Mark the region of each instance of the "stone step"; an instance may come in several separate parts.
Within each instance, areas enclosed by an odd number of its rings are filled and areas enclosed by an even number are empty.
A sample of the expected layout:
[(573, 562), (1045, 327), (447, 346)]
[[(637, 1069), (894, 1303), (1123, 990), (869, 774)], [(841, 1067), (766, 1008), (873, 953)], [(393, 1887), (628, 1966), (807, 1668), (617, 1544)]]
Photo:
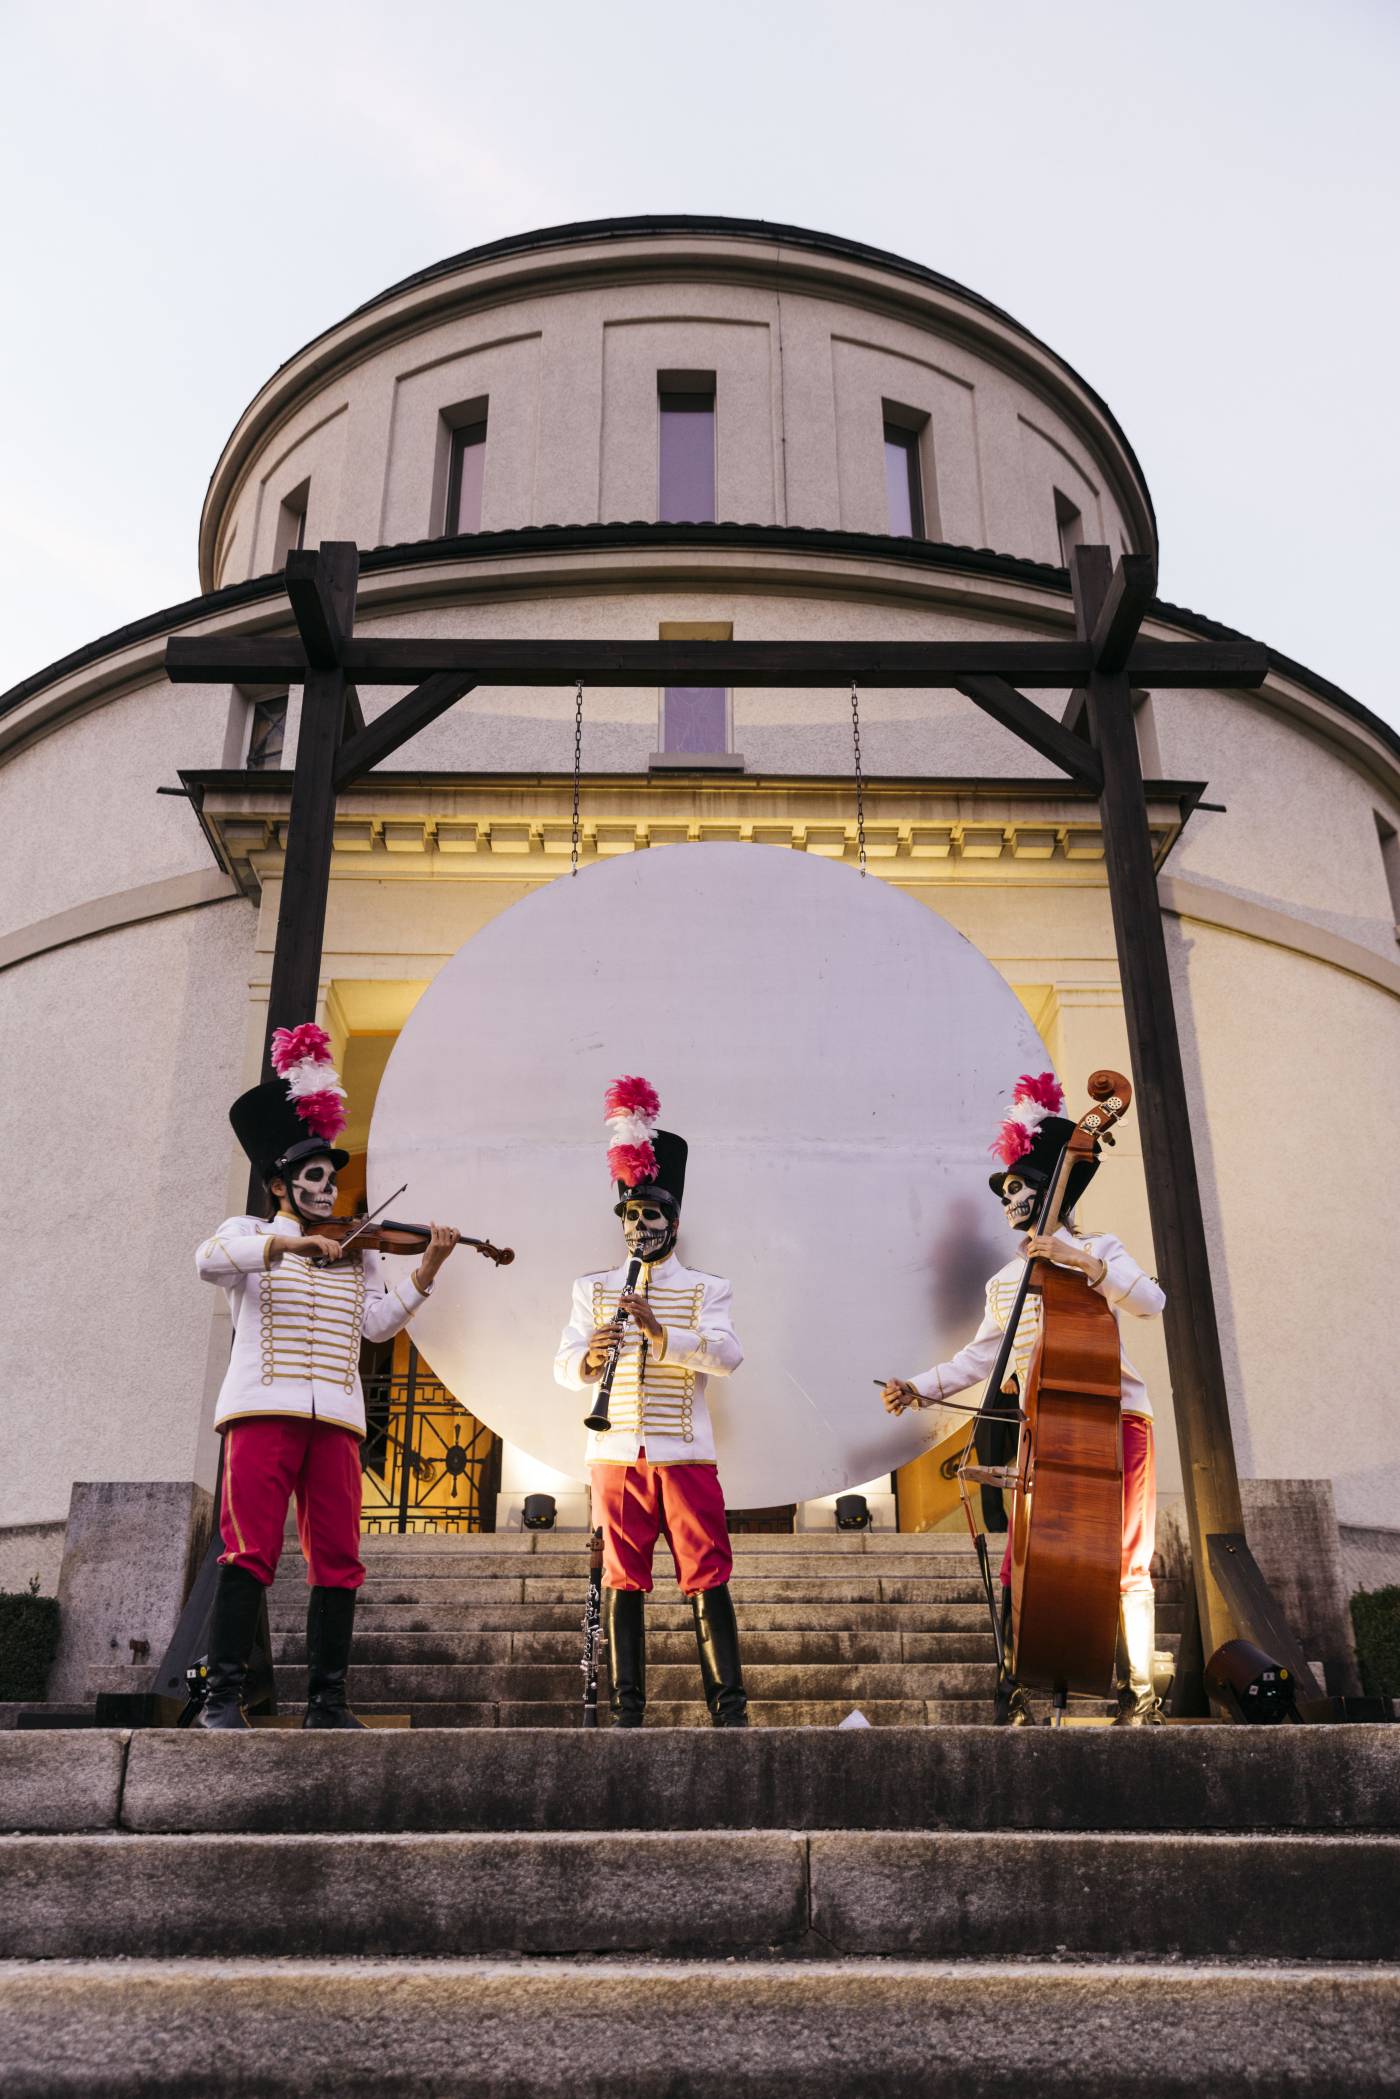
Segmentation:
[[(982, 1600), (967, 1604), (853, 1604), (849, 1605), (736, 1603), (736, 1618), (742, 1632), (928, 1633), (981, 1632), (988, 1628), (987, 1604)], [(535, 1632), (579, 1632), (584, 1601), (582, 1589), (569, 1602), (548, 1604), (382, 1603), (360, 1590), (355, 1622), (357, 1640), (362, 1632), (454, 1633)], [(683, 1631), (693, 1639), (693, 1614), (689, 1602), (659, 1603), (649, 1597), (645, 1611), (649, 1638), (663, 1631)], [(273, 1633), (305, 1632), (308, 1595), (303, 1584), (290, 1602), (274, 1593), (268, 1610)]]
[[(736, 1603), (805, 1603), (811, 1606), (912, 1602), (977, 1603), (983, 1599), (980, 1583), (917, 1577), (849, 1580), (753, 1581), (736, 1576), (730, 1586)], [(581, 1607), (587, 1580), (505, 1579), (481, 1580), (445, 1576), (435, 1580), (367, 1582), (361, 1592), (367, 1602), (430, 1605), (453, 1603), (506, 1604), (574, 1603)], [(280, 1575), (269, 1593), (269, 1608), (305, 1607), (306, 1583), (300, 1574), (295, 1581)], [(658, 1604), (676, 1604), (685, 1600), (675, 1582), (658, 1582), (652, 1595)]]
[[(833, 1529), (789, 1533), (734, 1533), (729, 1540), (736, 1561), (755, 1557), (796, 1555), (851, 1558), (872, 1555), (975, 1556), (966, 1531), (918, 1533), (888, 1531), (844, 1532)], [(485, 1555), (587, 1555), (586, 1533), (554, 1530), (535, 1532), (460, 1533), (437, 1532), (364, 1534), (361, 1541), (362, 1557), (390, 1558), (396, 1555), (430, 1554), (469, 1559)], [(297, 1550), (296, 1524), (290, 1522), (284, 1534), (284, 1550)]]
[[(986, 1663), (828, 1664), (793, 1667), (746, 1663), (743, 1676), (750, 1699), (782, 1702), (895, 1700), (916, 1701), (993, 1696), (993, 1671)], [(350, 1700), (397, 1708), (401, 1702), (572, 1701), (582, 1678), (579, 1665), (517, 1664), (454, 1665), (450, 1663), (415, 1665), (353, 1663), (349, 1680)], [(647, 1687), (649, 1703), (697, 1697), (699, 1672), (693, 1642), (689, 1662), (647, 1667)], [(278, 1699), (292, 1705), (306, 1697), (306, 1668), (279, 1663), (273, 1670)]]
[[(377, 1714), (408, 1715), (415, 1730), (494, 1729), (574, 1730), (583, 1728), (581, 1679), (571, 1701), (537, 1702), (400, 1702), (382, 1705), (357, 1701), (354, 1710), (365, 1720)], [(892, 1700), (863, 1702), (858, 1709), (871, 1727), (910, 1729), (991, 1725), (994, 1711), (992, 1699), (965, 1698), (939, 1701)], [(850, 1701), (749, 1701), (750, 1724), (753, 1729), (838, 1729), (854, 1710)], [(645, 1729), (712, 1729), (712, 1721), (699, 1697), (648, 1703)], [(598, 1729), (611, 1728), (604, 1687), (598, 1710)], [(297, 1714), (302, 1693), (280, 1705), (283, 1713)]]
[(1052, 1953), (1048, 1961), (1008, 1964), (859, 1957), (706, 1961), (505, 1957), (436, 1960), (192, 1959), (7, 1966), (0, 1974), (0, 2045), (11, 2099), (102, 2094), (161, 2099), (303, 2099), (379, 2099), (391, 2091), (535, 2099), (691, 2099), (718, 2091), (755, 2099), (816, 2099), (1059, 2092), (1169, 2099), (1184, 2094), (1393, 2094), (1400, 1979), (1394, 1971), (1294, 1964), (1273, 1968), (1075, 1962)]
[[(996, 1658), (991, 1631), (939, 1633), (869, 1633), (826, 1630), (750, 1631), (742, 1639), (744, 1669), (765, 1665), (792, 1667), (825, 1664), (875, 1664), (991, 1662)], [(484, 1665), (507, 1664), (578, 1666), (582, 1632), (577, 1624), (569, 1631), (478, 1632), (406, 1631), (378, 1632), (357, 1626), (352, 1651), (352, 1669), (386, 1665)], [(693, 1628), (661, 1629), (651, 1626), (646, 1637), (648, 1668), (666, 1664), (696, 1664), (697, 1647)], [(306, 1666), (305, 1628), (274, 1634), (274, 1661)]]
[[(851, 1556), (803, 1554), (736, 1554), (734, 1566), (734, 1581), (772, 1580), (825, 1582), (858, 1578), (932, 1577), (977, 1580), (976, 1556), (968, 1552), (938, 1555), (889, 1554), (873, 1560)], [(540, 1578), (586, 1582), (591, 1564), (587, 1551), (569, 1555), (541, 1556), (537, 1565), (520, 1555), (480, 1554), (467, 1559), (453, 1554), (406, 1553), (389, 1558), (363, 1554), (369, 1582), (455, 1578)], [(656, 1574), (672, 1565), (663, 1543), (656, 1555)], [(304, 1569), (294, 1564), (294, 1572), (304, 1577)]]
[(0, 1837), (0, 1959), (21, 1960), (200, 1957), (640, 1953), (722, 1956), (818, 1942), (825, 1953), (969, 1960), (1122, 1956), (1366, 1962), (1400, 1960), (1400, 1835), (1338, 1835), (757, 1830), (156, 1836), (128, 1833)]
[(1267, 1728), (1205, 1725), (1136, 1729), (812, 1729), (543, 1731), (527, 1742), (501, 1728), (462, 1737), (443, 1730), (195, 1734), (170, 1730), (0, 1733), (0, 1830), (45, 1833), (126, 1828), (149, 1833), (743, 1828), (1008, 1830), (1396, 1832), (1400, 1827), (1400, 1726), (1366, 1725)]

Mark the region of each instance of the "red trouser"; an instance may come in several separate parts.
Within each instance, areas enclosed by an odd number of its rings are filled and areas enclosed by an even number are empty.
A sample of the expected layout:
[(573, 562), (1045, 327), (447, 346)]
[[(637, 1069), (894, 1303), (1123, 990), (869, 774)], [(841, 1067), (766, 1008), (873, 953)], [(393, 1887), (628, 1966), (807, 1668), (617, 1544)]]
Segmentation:
[(733, 1566), (717, 1466), (704, 1464), (652, 1465), (641, 1451), (635, 1464), (599, 1463), (590, 1466), (594, 1523), (603, 1529), (605, 1583), (613, 1589), (650, 1591), (653, 1585), (652, 1558), (658, 1534), (665, 1532), (681, 1589), (687, 1596), (727, 1583)]
[[(1155, 1545), (1156, 1488), (1153, 1428), (1151, 1418), (1134, 1413), (1125, 1413), (1121, 1416), (1123, 1453), (1123, 1530), (1121, 1576), (1121, 1592), (1124, 1596), (1153, 1594), (1150, 1567)], [(1000, 1574), (1003, 1586), (1010, 1585), (1012, 1549), (1009, 1536)]]
[(220, 1530), (226, 1547), (219, 1564), (243, 1567), (267, 1586), (272, 1583), (282, 1550), (288, 1502), (295, 1492), (299, 1539), (308, 1565), (308, 1582), (315, 1586), (354, 1589), (363, 1583), (366, 1571), (358, 1555), (362, 1484), (358, 1437), (350, 1429), (304, 1416), (259, 1416), (235, 1421), (226, 1432)]

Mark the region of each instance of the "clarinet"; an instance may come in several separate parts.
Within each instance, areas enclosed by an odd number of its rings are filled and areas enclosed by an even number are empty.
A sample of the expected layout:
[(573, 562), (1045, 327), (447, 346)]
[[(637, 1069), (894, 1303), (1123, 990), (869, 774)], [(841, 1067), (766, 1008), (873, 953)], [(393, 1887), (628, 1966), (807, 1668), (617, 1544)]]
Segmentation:
[[(585, 1427), (597, 1431), (606, 1431), (610, 1426), (609, 1411), (612, 1386), (625, 1335), (626, 1315), (619, 1314), (623, 1330), (610, 1355), (599, 1384), (595, 1407), (585, 1418)], [(630, 1259), (622, 1294), (628, 1294), (634, 1291), (643, 1264), (640, 1256)]]
[(590, 1544), (590, 1568), (587, 1595), (582, 1623), (583, 1651), (581, 1666), (584, 1675), (583, 1728), (597, 1728), (599, 1665), (603, 1645), (601, 1599), (603, 1558), (602, 1531), (599, 1527), (592, 1532)]

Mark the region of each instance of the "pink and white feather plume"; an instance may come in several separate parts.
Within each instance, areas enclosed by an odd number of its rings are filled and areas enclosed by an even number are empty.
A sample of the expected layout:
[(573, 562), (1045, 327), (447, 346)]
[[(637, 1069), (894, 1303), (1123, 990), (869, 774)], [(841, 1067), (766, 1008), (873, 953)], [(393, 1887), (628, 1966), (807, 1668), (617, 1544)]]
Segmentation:
[(310, 1021), (290, 1030), (281, 1027), (274, 1032), (270, 1054), (275, 1070), (287, 1083), (293, 1106), (312, 1134), (331, 1143), (344, 1131), (347, 1119), (342, 1105), (347, 1095), (332, 1061), (330, 1038), (318, 1025)]
[(1064, 1107), (1063, 1091), (1053, 1073), (1047, 1071), (1037, 1075), (1023, 1074), (1017, 1081), (1012, 1103), (1002, 1123), (999, 1133), (989, 1149), (1000, 1158), (1005, 1168), (1009, 1169), (1031, 1149), (1035, 1132), (1047, 1116), (1060, 1114)]
[(611, 1179), (630, 1188), (653, 1178), (657, 1169), (652, 1140), (657, 1128), (660, 1112), (659, 1096), (643, 1077), (624, 1076), (610, 1086), (605, 1097), (605, 1115), (609, 1138), (608, 1162)]

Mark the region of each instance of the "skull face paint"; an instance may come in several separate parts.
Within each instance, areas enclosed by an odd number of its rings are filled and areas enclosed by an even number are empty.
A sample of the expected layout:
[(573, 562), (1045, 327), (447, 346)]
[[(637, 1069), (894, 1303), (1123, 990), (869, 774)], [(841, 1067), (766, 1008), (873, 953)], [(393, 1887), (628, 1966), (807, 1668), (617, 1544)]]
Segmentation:
[(337, 1194), (337, 1172), (329, 1157), (325, 1155), (318, 1155), (298, 1164), (292, 1171), (289, 1192), (295, 1210), (302, 1219), (310, 1222), (331, 1217)]
[(670, 1209), (654, 1199), (647, 1198), (627, 1202), (623, 1220), (624, 1236), (629, 1253), (650, 1265), (668, 1257), (674, 1245), (678, 1229), (678, 1218)]
[(1013, 1171), (1006, 1174), (1003, 1181), (1000, 1199), (1005, 1209), (1007, 1224), (1018, 1233), (1029, 1229), (1042, 1192)]

